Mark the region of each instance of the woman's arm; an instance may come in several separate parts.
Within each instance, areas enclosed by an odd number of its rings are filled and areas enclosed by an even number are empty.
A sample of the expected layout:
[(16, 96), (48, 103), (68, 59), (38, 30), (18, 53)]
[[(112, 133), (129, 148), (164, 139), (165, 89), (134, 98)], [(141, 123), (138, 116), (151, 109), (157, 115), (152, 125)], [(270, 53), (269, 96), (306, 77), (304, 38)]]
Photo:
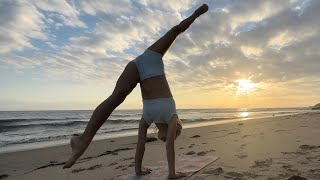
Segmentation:
[(187, 174), (175, 172), (175, 147), (174, 143), (176, 134), (177, 123), (178, 117), (177, 115), (174, 115), (172, 119), (170, 121), (168, 125), (167, 137), (166, 141), (166, 145), (167, 157), (169, 173), (169, 179), (174, 179), (187, 176)]
[(147, 130), (149, 126), (143, 119), (141, 119), (139, 125), (138, 140), (136, 149), (135, 160), (135, 171), (137, 175), (142, 175), (147, 174), (151, 172), (151, 170), (149, 169), (142, 168), (142, 162), (145, 150), (145, 144), (146, 140)]

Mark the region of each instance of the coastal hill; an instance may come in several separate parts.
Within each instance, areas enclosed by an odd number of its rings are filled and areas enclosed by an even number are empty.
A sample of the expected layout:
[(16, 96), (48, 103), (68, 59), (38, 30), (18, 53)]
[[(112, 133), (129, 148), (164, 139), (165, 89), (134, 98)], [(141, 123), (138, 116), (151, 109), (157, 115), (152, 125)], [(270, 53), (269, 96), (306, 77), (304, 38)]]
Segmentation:
[(320, 110), (320, 103), (317, 104), (312, 107), (312, 110)]

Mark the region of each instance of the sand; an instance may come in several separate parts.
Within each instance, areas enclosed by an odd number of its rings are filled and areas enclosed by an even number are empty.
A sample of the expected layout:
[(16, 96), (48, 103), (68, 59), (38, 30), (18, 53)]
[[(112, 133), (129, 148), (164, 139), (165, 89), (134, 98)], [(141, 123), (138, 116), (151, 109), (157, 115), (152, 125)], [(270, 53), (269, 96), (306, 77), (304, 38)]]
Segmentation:
[[(244, 121), (186, 129), (184, 129), (181, 136), (176, 140), (176, 155), (218, 156), (220, 158), (188, 179), (200, 180), (205, 179), (270, 179), (320, 179), (320, 112), (295, 115), (255, 119)], [(99, 180), (110, 179), (116, 176), (134, 172), (134, 159), (136, 140), (136, 136), (127, 137), (102, 140), (92, 142), (88, 149), (78, 162), (70, 169), (62, 169), (62, 164), (69, 157), (71, 150), (69, 146), (60, 146), (12, 153), (0, 154), (0, 179), (28, 179), (32, 180), (43, 179), (51, 180), (62, 179), (76, 179), (80, 180), (84, 179)], [(146, 150), (144, 158), (143, 165), (147, 166), (151, 166), (162, 160), (166, 160), (165, 144), (158, 140), (152, 139), (146, 145)], [(152, 134), (148, 137), (156, 136)]]

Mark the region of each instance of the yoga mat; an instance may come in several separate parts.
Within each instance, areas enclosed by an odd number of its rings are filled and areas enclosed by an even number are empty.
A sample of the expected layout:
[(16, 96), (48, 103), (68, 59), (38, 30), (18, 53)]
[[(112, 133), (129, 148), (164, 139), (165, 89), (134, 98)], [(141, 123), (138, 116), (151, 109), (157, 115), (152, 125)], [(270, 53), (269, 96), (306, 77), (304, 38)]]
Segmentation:
[[(187, 177), (179, 178), (179, 180), (181, 180), (186, 179), (205, 167), (219, 158), (220, 157), (214, 156), (192, 156), (182, 155), (184, 156), (180, 156), (176, 157), (176, 171), (179, 172), (187, 173), (188, 175)], [(152, 173), (142, 176), (137, 176), (133, 173), (112, 178), (112, 180), (162, 180), (167, 179), (168, 173), (168, 168), (167, 161), (160, 161), (154, 166), (148, 166), (146, 167), (152, 169)]]

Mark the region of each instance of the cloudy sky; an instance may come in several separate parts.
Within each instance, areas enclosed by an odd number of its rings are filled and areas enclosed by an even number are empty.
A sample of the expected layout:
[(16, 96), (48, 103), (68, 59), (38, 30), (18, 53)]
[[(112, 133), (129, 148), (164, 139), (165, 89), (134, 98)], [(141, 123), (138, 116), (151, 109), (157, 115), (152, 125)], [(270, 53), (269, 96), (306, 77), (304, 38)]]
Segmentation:
[[(67, 0), (32, 0), (26, 1), (0, 0), (0, 110), (82, 109), (93, 109), (111, 93), (118, 78), (126, 64), (137, 56), (169, 29), (191, 14), (200, 4), (208, 3), (210, 10), (202, 16), (183, 34), (179, 36), (164, 58), (167, 77), (178, 108), (199, 108), (298, 107), (313, 105), (320, 102), (320, 1), (316, 0), (190, 0), (110, 0), (106, 1), (96, 0), (85, 1)], [(141, 108), (142, 104), (139, 85), (119, 108)]]

